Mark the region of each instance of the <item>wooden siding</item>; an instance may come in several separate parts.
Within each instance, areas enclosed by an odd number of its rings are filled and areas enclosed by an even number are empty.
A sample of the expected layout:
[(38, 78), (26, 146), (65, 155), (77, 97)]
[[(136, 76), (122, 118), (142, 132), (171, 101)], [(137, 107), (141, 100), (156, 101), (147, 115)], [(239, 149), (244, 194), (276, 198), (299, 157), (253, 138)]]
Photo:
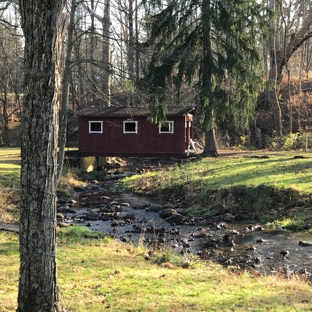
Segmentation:
[[(78, 117), (79, 139), (79, 153), (83, 156), (166, 156), (180, 156), (185, 155), (189, 140), (192, 136), (193, 130), (193, 115), (189, 113), (191, 108), (177, 110), (167, 115), (167, 120), (174, 122), (174, 133), (159, 133), (159, 126), (148, 121), (148, 113), (143, 109), (135, 110), (132, 109), (130, 114), (129, 108), (125, 109), (97, 108), (81, 108), (76, 114)], [(137, 121), (137, 133), (123, 133), (123, 121)], [(89, 122), (93, 121), (98, 122), (102, 122), (102, 133), (89, 133)], [(191, 127), (186, 128), (186, 124)], [(95, 126), (96, 132), (99, 130)]]

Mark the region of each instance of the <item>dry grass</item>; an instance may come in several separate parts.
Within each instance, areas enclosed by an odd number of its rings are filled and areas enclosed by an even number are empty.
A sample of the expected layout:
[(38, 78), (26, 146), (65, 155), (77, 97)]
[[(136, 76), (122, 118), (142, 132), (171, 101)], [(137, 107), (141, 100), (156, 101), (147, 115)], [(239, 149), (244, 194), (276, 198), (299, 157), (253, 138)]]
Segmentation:
[(77, 187), (83, 187), (87, 184), (86, 183), (80, 180), (75, 170), (69, 169), (65, 168), (63, 168), (63, 173), (60, 179), (57, 192), (58, 196), (65, 198), (67, 198), (71, 197), (74, 193), (74, 188)]
[[(14, 223), (18, 221), (19, 216), (18, 205), (20, 197), (19, 198), (20, 182), (20, 148), (0, 148), (0, 222), (9, 223)], [(70, 197), (73, 193), (73, 188), (76, 187), (85, 185), (85, 183), (79, 180), (74, 169), (67, 169), (65, 166), (63, 176), (61, 177), (59, 185), (59, 194), (64, 195), (64, 197)]]
[(16, 223), (18, 219), (18, 210), (16, 206), (18, 202), (19, 198), (18, 192), (17, 190), (7, 189), (0, 189), (0, 221), (6, 223)]
[[(302, 280), (294, 279), (287, 280), (281, 277), (253, 277), (247, 273), (237, 274), (221, 267), (208, 262), (200, 262), (197, 258), (192, 259), (188, 268), (184, 269), (176, 265), (166, 266), (157, 265), (154, 260), (162, 254), (157, 254), (147, 262), (144, 257), (145, 249), (129, 246), (113, 241), (84, 240), (77, 244), (66, 243), (61, 241), (58, 248), (58, 278), (61, 294), (61, 301), (65, 311), (87, 312), (110, 311), (159, 311), (170, 312), (185, 311), (311, 311), (310, 299), (312, 294), (312, 286)], [(1, 233), (0, 238), (0, 253), (2, 261), (0, 275), (0, 312), (16, 311), (16, 306), (18, 279), (18, 244), (16, 235)]]

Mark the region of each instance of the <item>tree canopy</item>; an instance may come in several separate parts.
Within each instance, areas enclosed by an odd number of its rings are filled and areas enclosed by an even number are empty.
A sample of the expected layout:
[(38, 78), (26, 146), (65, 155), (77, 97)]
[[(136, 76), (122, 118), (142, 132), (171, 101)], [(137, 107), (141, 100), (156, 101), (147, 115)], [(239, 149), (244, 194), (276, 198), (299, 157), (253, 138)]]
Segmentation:
[[(166, 106), (165, 89), (174, 84), (178, 93), (183, 83), (189, 83), (196, 91), (196, 106), (200, 113), (201, 125), (204, 132), (214, 129), (217, 122), (222, 122), (230, 113), (236, 126), (242, 123), (247, 123), (252, 116), (257, 102), (258, 95), (263, 86), (263, 64), (259, 45), (266, 37), (268, 29), (262, 15), (265, 11), (263, 7), (255, 1), (240, 0), (235, 2), (231, 1), (207, 0), (199, 1), (195, 0), (172, 1), (163, 9), (159, 8), (159, 12), (149, 17), (146, 24), (149, 35), (146, 48), (153, 51), (149, 65), (144, 77), (144, 87), (151, 95), (153, 105)], [(159, 119), (156, 115), (155, 122)]]

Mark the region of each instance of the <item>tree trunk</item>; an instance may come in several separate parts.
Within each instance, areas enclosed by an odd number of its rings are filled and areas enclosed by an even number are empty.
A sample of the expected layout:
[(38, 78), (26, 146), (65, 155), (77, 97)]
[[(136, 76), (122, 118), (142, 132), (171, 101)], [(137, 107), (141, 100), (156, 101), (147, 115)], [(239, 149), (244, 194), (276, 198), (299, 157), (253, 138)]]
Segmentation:
[(134, 2), (133, 0), (129, 0), (128, 3), (129, 3), (128, 16), (128, 27), (129, 31), (128, 40), (128, 52), (127, 56), (128, 72), (128, 76), (130, 80), (134, 80), (135, 75), (134, 74), (134, 47), (135, 43), (134, 36), (134, 12), (133, 8)]
[(111, 104), (111, 66), (110, 62), (111, 58), (110, 51), (110, 24), (111, 26), (110, 17), (110, 0), (105, 0), (104, 10), (103, 27), (103, 36), (104, 40), (103, 45), (103, 66), (104, 64), (105, 72), (103, 78), (103, 90), (105, 98), (106, 106), (110, 106)]
[(3, 106), (2, 113), (3, 123), (2, 136), (5, 146), (10, 146), (9, 131), (9, 123), (8, 104), (8, 90), (7, 85), (6, 83), (4, 93), (4, 97), (2, 100)]
[(210, 116), (204, 119), (202, 126), (205, 133), (205, 147), (203, 152), (203, 156), (218, 156), (216, 143), (215, 136), (215, 130), (211, 127), (214, 123), (214, 117), (212, 106), (210, 102), (212, 79), (212, 71), (211, 64), (213, 64), (212, 52), (211, 39), (211, 24), (210, 7), (211, 5), (210, 0), (204, 0), (202, 10), (203, 26), (203, 53), (202, 76), (202, 82), (200, 92), (200, 105), (203, 110), (207, 110), (204, 112), (204, 116)]
[[(93, 63), (95, 58), (96, 44), (97, 40), (96, 37), (95, 18), (92, 14), (90, 15), (91, 23), (89, 30), (90, 32), (89, 36), (90, 38), (90, 42), (89, 49), (86, 51), (90, 53), (89, 59), (90, 57), (91, 63), (92, 64)], [(96, 95), (97, 89), (96, 87), (97, 83), (96, 74), (92, 67), (94, 66), (91, 66), (90, 70), (91, 70), (90, 74), (92, 85), (91, 89), (91, 93), (89, 97), (90, 99), (89, 101), (92, 103), (96, 102), (97, 97)], [(91, 9), (94, 10), (94, 0), (91, 0), (90, 5), (91, 3)]]
[(138, 12), (138, 5), (137, 0), (135, 0), (135, 35), (136, 47), (135, 51), (136, 67), (135, 65), (136, 71), (136, 83), (138, 83), (140, 78), (140, 55), (138, 47), (139, 39), (139, 29)]
[(204, 150), (202, 154), (204, 156), (209, 156), (216, 157), (218, 156), (216, 140), (215, 135), (215, 130), (214, 129), (207, 131), (205, 134), (205, 145)]
[(59, 144), (58, 163), (57, 182), (60, 179), (62, 171), (65, 153), (66, 142), (68, 113), (69, 89), (69, 81), (71, 72), (70, 70), (72, 50), (73, 50), (73, 35), (75, 20), (75, 13), (77, 5), (77, 0), (72, 0), (69, 25), (68, 29), (67, 42), (66, 54), (64, 71), (63, 75), (62, 94), (60, 113), (60, 117)]
[(39, 1), (25, 0), (20, 0), (19, 4), (25, 41), (24, 63), (25, 75), (24, 104), (22, 119), (23, 133), (21, 151), (21, 189), (20, 218), (20, 271), (18, 301), (18, 312), (60, 311), (56, 267), (56, 193), (57, 161), (58, 107), (59, 101), (60, 79), (59, 71), (60, 67), (60, 52), (62, 41), (62, 10), (64, 5), (63, 0), (43, 0)]

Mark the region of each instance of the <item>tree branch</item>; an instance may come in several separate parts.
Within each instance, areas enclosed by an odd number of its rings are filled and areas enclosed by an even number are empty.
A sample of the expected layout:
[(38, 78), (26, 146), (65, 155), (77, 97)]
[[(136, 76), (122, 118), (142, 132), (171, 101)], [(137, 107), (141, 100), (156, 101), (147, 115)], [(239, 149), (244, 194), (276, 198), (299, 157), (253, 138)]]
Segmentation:
[(99, 15), (93, 10), (83, 1), (82, 0), (81, 4), (85, 10), (87, 10), (89, 14), (93, 16), (99, 21), (102, 23), (104, 23), (104, 17), (102, 17)]

